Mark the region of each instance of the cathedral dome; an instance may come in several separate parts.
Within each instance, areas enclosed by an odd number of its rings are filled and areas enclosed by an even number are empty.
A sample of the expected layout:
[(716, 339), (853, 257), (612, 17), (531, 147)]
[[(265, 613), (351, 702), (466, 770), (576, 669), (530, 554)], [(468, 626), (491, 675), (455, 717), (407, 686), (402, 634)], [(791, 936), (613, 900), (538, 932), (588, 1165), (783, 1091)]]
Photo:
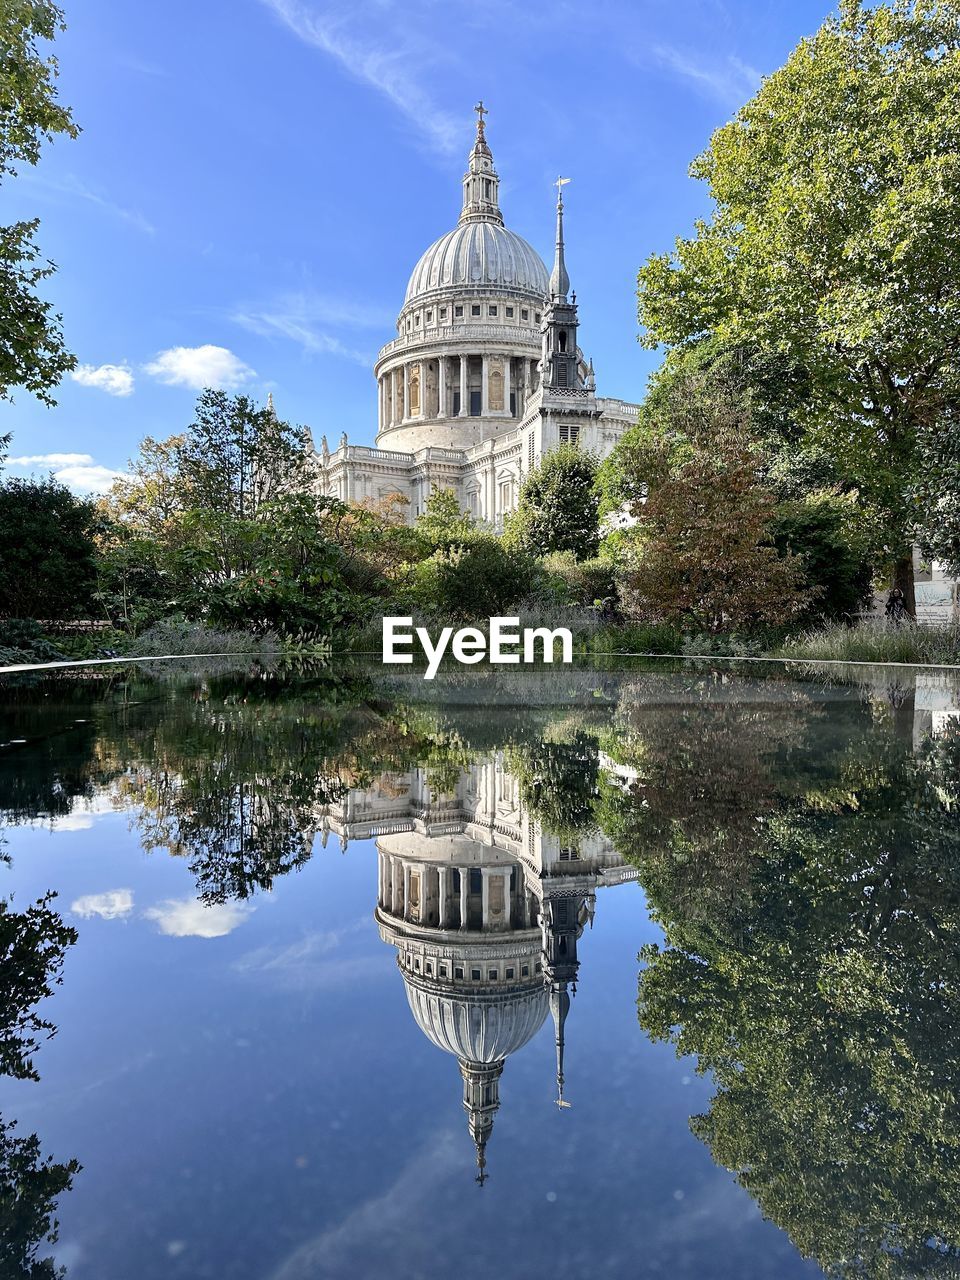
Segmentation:
[(404, 973), (404, 979), (409, 1004), (418, 1026), (437, 1047), (467, 1062), (478, 1064), (498, 1063), (528, 1043), (542, 1026), (549, 1011), (549, 994), (541, 982), (527, 988), (508, 992), (455, 992), (421, 984), (411, 975)]
[(419, 260), (410, 277), (406, 293), (405, 306), (421, 296), (441, 291), (461, 292), (490, 288), (503, 292), (518, 292), (543, 302), (548, 292), (548, 272), (538, 253), (528, 242), (495, 220), (466, 220), (429, 247)]

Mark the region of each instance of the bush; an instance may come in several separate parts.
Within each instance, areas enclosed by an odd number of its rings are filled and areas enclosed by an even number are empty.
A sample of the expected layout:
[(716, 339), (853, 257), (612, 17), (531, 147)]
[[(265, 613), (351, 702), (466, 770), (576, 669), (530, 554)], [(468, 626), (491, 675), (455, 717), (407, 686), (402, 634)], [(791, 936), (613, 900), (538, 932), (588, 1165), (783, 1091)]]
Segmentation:
[(64, 654), (43, 636), (39, 623), (28, 619), (8, 619), (0, 621), (0, 666), (50, 662), (63, 660)]
[(607, 559), (597, 557), (585, 560), (578, 560), (572, 551), (550, 553), (543, 561), (543, 569), (547, 577), (547, 593), (550, 597), (580, 606), (592, 606), (595, 602), (607, 600), (616, 601), (618, 597), (614, 564)]
[(536, 564), (520, 551), (509, 552), (498, 538), (491, 534), (473, 533), (461, 546), (436, 552), (415, 567), (411, 592), (415, 605), (423, 610), (452, 620), (471, 619), (501, 615), (531, 593), (536, 581)]
[(955, 626), (919, 626), (908, 623), (899, 625), (882, 620), (863, 622), (855, 627), (837, 625), (810, 632), (795, 638), (775, 650), (775, 656), (807, 660), (920, 664), (924, 665), (955, 664), (960, 662), (960, 630)]
[(186, 656), (197, 654), (243, 655), (277, 651), (281, 647), (278, 638), (271, 633), (254, 635), (249, 632), (217, 628), (179, 618), (168, 618), (156, 623), (141, 634), (130, 646), (130, 656), (147, 657), (171, 655)]

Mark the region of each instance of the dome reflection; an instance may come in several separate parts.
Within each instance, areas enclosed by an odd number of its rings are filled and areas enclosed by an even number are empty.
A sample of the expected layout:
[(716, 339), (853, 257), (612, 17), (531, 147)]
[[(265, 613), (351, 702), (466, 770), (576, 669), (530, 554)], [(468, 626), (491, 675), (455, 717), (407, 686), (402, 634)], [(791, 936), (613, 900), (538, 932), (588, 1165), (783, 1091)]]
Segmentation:
[(326, 811), (323, 829), (338, 835), (344, 845), (351, 839), (375, 838), (378, 852), (378, 901), (375, 915), (383, 941), (394, 945), (410, 1008), (417, 1025), (434, 1045), (457, 1059), (463, 1082), (463, 1103), (477, 1154), (478, 1182), (486, 1180), (486, 1150), (499, 1104), (499, 1083), (507, 1057), (523, 1049), (551, 1015), (555, 1026), (557, 1103), (563, 1108), (571, 1104), (564, 1098), (564, 1047), (571, 992), (575, 994), (579, 968), (578, 944), (585, 927), (593, 923), (598, 888), (636, 880), (636, 869), (625, 865), (607, 838), (595, 832), (570, 845), (545, 832), (519, 799), (519, 784), (499, 751), (463, 770), (452, 790), (434, 794), (425, 769), (382, 775), (364, 790), (356, 789)]

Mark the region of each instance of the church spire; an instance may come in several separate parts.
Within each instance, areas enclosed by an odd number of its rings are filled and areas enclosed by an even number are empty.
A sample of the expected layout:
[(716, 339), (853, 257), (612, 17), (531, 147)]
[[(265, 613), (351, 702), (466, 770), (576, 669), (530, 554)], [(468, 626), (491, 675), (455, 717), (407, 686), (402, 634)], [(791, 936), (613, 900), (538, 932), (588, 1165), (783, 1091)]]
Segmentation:
[(555, 1041), (558, 1095), (556, 1100), (559, 1108), (569, 1108), (571, 1104), (563, 1099), (564, 1075), (564, 1037), (565, 1021), (571, 1004), (566, 982), (553, 983), (550, 996), (550, 1006), (555, 1028)]
[(564, 260), (563, 209), (562, 186), (570, 182), (570, 178), (558, 177), (556, 184), (558, 192), (557, 205), (557, 218), (555, 256), (555, 261), (549, 284), (551, 298), (558, 301), (565, 301), (570, 288), (570, 283)]
[(468, 169), (463, 179), (463, 205), (460, 220), (461, 224), (468, 221), (492, 221), (503, 225), (503, 218), (499, 208), (498, 195), (499, 178), (493, 166), (493, 159), (485, 134), (485, 117), (488, 112), (481, 100), (474, 109), (477, 114), (477, 131), (475, 141), (468, 160)]

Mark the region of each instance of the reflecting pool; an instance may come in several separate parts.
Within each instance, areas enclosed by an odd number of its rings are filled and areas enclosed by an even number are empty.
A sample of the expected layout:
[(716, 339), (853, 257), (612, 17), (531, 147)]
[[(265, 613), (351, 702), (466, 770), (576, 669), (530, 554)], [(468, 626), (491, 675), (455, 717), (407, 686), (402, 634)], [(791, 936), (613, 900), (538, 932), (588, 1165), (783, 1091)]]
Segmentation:
[(699, 1280), (960, 1276), (960, 685), (943, 673), (874, 668), (844, 675), (650, 664), (637, 670), (441, 675), (431, 684), (366, 672), (187, 671), (25, 679), (0, 686), (0, 937), (0, 1275), (78, 1280), (413, 1278), (642, 1277)]

